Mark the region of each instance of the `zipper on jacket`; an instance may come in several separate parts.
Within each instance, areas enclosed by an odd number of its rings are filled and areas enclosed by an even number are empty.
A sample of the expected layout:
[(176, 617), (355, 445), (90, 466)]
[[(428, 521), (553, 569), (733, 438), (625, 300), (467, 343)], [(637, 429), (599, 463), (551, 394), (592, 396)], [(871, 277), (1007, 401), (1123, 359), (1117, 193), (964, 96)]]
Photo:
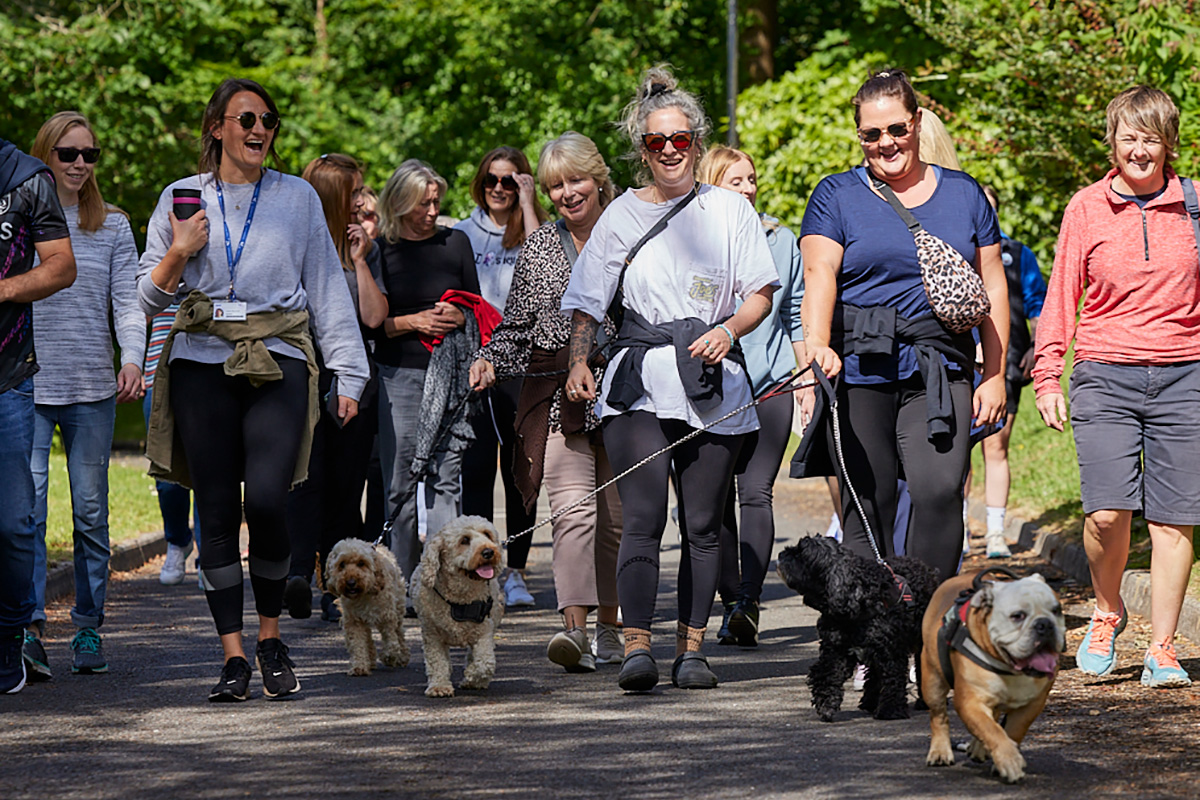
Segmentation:
[(1141, 212), (1143, 232), (1144, 248), (1144, 258), (1147, 262), (1150, 260), (1148, 242), (1148, 232), (1146, 212), (1144, 207), (1141, 207)]

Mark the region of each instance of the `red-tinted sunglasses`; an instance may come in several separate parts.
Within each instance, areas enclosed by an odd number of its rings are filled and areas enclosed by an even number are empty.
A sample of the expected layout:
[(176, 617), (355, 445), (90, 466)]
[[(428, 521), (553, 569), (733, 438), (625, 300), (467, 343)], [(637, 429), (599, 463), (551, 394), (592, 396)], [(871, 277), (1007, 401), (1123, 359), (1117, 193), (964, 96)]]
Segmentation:
[(672, 144), (677, 151), (686, 151), (692, 146), (695, 136), (695, 130), (679, 130), (668, 135), (663, 133), (653, 132), (644, 133), (641, 138), (644, 146), (648, 151), (657, 153), (663, 151), (668, 141)]

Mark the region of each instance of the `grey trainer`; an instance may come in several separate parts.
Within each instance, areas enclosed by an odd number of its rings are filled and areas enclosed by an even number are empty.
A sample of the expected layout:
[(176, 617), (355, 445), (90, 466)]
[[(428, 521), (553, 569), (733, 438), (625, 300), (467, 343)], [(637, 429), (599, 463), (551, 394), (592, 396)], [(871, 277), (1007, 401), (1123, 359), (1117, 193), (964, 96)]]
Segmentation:
[(566, 631), (561, 631), (552, 638), (547, 648), (547, 656), (549, 660), (564, 667), (568, 672), (575, 673), (595, 672), (596, 663), (591, 651), (586, 632), (582, 627), (576, 627)]
[(592, 642), (592, 652), (595, 657), (595, 664), (621, 664), (624, 660), (624, 643), (618, 626), (613, 624), (597, 622), (595, 636)]

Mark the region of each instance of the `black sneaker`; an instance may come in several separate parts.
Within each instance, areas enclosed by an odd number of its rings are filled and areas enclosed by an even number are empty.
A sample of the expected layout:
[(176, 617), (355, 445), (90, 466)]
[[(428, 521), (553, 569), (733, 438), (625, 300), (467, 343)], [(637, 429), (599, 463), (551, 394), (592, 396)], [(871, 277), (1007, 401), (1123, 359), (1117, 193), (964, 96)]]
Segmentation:
[(48, 681), (52, 679), (52, 673), (49, 667), (47, 654), (39, 638), (31, 630), (24, 633), (22, 652), (27, 677), (30, 682)]
[(321, 598), (321, 609), (322, 607), (321, 620), (328, 622), (336, 622), (340, 621), (342, 614), (338, 605), (335, 597), (332, 593), (324, 592)]
[(258, 641), (256, 656), (257, 666), (262, 676), (264, 696), (268, 699), (282, 699), (299, 691), (301, 686), (294, 673), (294, 663), (288, 656), (288, 648), (277, 638)]
[(240, 702), (249, 699), (249, 684), (252, 672), (247, 660), (239, 655), (227, 660), (222, 670), (220, 680), (210, 691), (209, 700), (213, 702)]
[(750, 648), (757, 647), (757, 636), (759, 628), (759, 608), (757, 602), (746, 599), (740, 599), (737, 603), (729, 616), (728, 627), (738, 646)]
[(730, 618), (737, 604), (736, 601), (728, 602), (722, 602), (724, 609), (722, 622), (717, 635), (717, 643), (720, 645), (736, 645), (736, 637), (730, 632), (729, 625)]
[(293, 576), (288, 578), (285, 587), (283, 601), (290, 617), (294, 619), (306, 619), (312, 616), (312, 593), (309, 580), (301, 576)]
[(72, 640), (70, 646), (73, 654), (72, 669), (72, 674), (99, 674), (108, 672), (108, 666), (103, 653), (102, 639), (95, 629), (90, 627), (80, 629)]
[(26, 684), (26, 672), (24, 660), (22, 655), (23, 641), (22, 633), (3, 636), (0, 640), (0, 693), (14, 694), (20, 692)]

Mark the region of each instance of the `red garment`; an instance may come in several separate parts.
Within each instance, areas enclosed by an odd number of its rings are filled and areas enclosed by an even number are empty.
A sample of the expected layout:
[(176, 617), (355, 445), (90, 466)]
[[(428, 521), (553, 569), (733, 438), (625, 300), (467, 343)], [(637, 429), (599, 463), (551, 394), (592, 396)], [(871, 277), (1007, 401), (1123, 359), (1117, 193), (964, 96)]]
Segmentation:
[(1175, 173), (1166, 167), (1167, 189), (1141, 209), (1112, 189), (1115, 167), (1100, 181), (1079, 191), (1071, 200), (1064, 215), (1046, 300), (1036, 332), (1036, 363), (1033, 374), (1037, 396), (1062, 392), (1063, 355), (1074, 337), (1075, 360), (1120, 364), (1166, 364), (1200, 360), (1200, 260), (1191, 221), (1185, 209), (1182, 189)]
[[(501, 314), (480, 295), (460, 290), (446, 290), (438, 301), (451, 303), (463, 309), (465, 313), (474, 313), (479, 327), (481, 339), (481, 347), (488, 344), (495, 329), (499, 324), (502, 318)], [(436, 345), (441, 343), (443, 337), (432, 337), (425, 334), (419, 334), (419, 338), (424, 346), (431, 352)]]

